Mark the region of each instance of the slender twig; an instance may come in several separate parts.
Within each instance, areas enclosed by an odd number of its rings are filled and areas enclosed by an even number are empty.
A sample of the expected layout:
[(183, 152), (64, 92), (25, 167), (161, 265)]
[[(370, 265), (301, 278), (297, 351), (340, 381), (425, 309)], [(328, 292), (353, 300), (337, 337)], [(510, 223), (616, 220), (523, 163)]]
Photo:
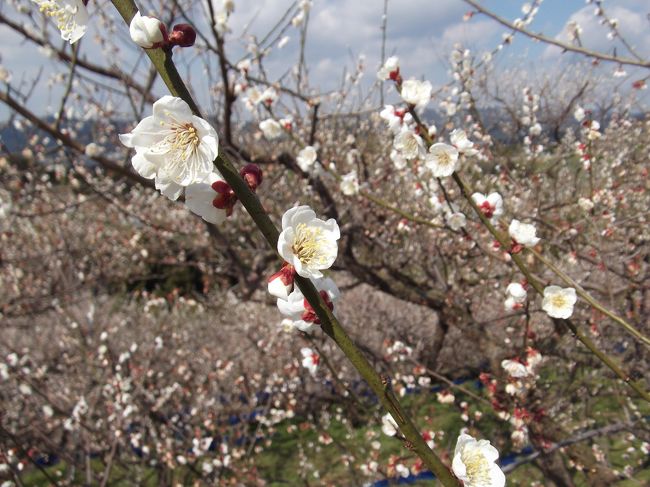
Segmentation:
[(539, 260), (550, 269), (568, 285), (574, 287), (579, 295), (593, 307), (624, 327), (628, 332), (640, 340), (646, 345), (650, 345), (650, 339), (636, 329), (624, 319), (602, 305), (590, 295), (575, 281), (556, 266), (548, 259), (543, 256), (538, 252), (531, 248), (526, 249), (531, 253)]
[(641, 421), (639, 418), (638, 420), (626, 423), (619, 423), (587, 431), (580, 433), (573, 437), (553, 444), (548, 448), (542, 451), (538, 450), (502, 468), (505, 473), (511, 472), (522, 465), (530, 462), (541, 456), (547, 455), (561, 448), (599, 436), (610, 434), (625, 430), (630, 430), (635, 427), (637, 423)]
[(639, 60), (611, 55), (562, 42), (547, 36), (529, 31), (521, 27), (517, 27), (511, 22), (501, 17), (484, 7), (474, 0), (463, 0), (479, 12), (489, 17), (508, 28), (521, 33), (536, 40), (558, 47), (566, 51), (570, 51), (582, 54), (597, 59), (605, 61), (615, 62), (620, 64), (637, 66), (646, 68), (650, 68), (650, 61)]
[[(323, 331), (332, 338), (373, 390), (382, 404), (391, 414), (414, 450), (445, 486), (460, 486), (459, 481), (453, 476), (448, 468), (428, 446), (391, 391), (386, 389), (380, 376), (345, 331), (332, 312), (322, 299), (311, 281), (298, 276), (295, 282), (320, 319)], [(251, 191), (227, 157), (221, 153), (214, 162), (217, 168), (231, 187), (271, 247), (276, 249), (279, 232), (270, 219), (256, 195)], [(199, 117), (201, 113), (180, 76), (171, 58), (171, 52), (160, 49), (149, 49), (147, 54), (160, 73), (161, 77), (172, 94), (182, 98)], [(132, 0), (111, 0), (128, 25), (137, 9)]]

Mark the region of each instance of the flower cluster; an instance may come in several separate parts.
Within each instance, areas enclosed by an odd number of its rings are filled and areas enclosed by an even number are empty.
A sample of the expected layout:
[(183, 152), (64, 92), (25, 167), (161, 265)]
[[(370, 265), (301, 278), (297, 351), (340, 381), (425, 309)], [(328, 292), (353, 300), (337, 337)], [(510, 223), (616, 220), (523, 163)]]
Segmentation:
[(283, 267), (268, 279), (268, 292), (277, 298), (277, 305), (280, 312), (292, 322), (293, 327), (305, 332), (311, 331), (315, 325), (320, 324), (320, 320), (312, 307), (298, 287), (294, 287), (294, 278), (296, 274), (311, 280), (326, 305), (333, 311), (335, 302), (340, 296), (340, 291), (332, 279), (324, 277), (321, 271), (331, 267), (338, 254), (337, 241), (340, 237), (339, 227), (334, 219), (324, 221), (317, 218), (315, 213), (310, 207), (303, 205), (288, 210), (282, 217), (282, 231), (279, 236), (277, 248), (279, 254), (285, 261)]

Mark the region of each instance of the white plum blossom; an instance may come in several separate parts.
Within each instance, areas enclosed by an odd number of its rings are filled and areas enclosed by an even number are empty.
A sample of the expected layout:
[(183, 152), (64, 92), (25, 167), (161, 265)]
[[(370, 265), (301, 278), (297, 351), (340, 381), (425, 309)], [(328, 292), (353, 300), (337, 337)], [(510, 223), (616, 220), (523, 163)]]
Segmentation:
[(466, 225), (466, 217), (463, 213), (459, 212), (449, 212), (446, 217), (449, 226), (453, 231), (458, 231)]
[(377, 74), (378, 79), (384, 81), (389, 79), (399, 73), (399, 57), (393, 56), (387, 59), (383, 65), (379, 70)]
[(406, 102), (419, 108), (424, 108), (429, 102), (431, 98), (432, 86), (429, 81), (422, 81), (414, 79), (410, 79), (402, 82), (401, 92), (401, 96)]
[(4, 83), (8, 83), (10, 82), (12, 77), (10, 71), (5, 68), (5, 67), (0, 65), (0, 82)]
[(528, 247), (535, 246), (540, 240), (540, 238), (536, 236), (536, 230), (535, 225), (523, 223), (516, 219), (513, 219), (509, 226), (509, 234), (514, 241), (519, 244)]
[(504, 487), (506, 479), (504, 474), (497, 464), (495, 463), (499, 456), (498, 451), (486, 440), (477, 440), (467, 434), (463, 433), (458, 437), (452, 464), (452, 469), (457, 478), (463, 481), (465, 487)]
[(84, 154), (89, 157), (94, 158), (100, 156), (103, 152), (103, 148), (99, 145), (93, 142), (91, 142), (85, 146)]
[(224, 0), (223, 3), (223, 8), (225, 12), (229, 15), (233, 13), (235, 9), (235, 5), (234, 0)]
[[(286, 299), (278, 298), (277, 302), (277, 306), (281, 314), (292, 320), (294, 327), (306, 333), (310, 333), (313, 329), (315, 324), (321, 324), (313, 310), (306, 302), (304, 296), (298, 287), (296, 286)], [(328, 305), (332, 305), (332, 310), (334, 310), (334, 303), (340, 298), (340, 292), (334, 281), (330, 278), (323, 278), (321, 279), (313, 279), (312, 282), (323, 298)]]
[(164, 28), (163, 24), (156, 18), (146, 16), (142, 16), (138, 10), (130, 22), (129, 31), (131, 39), (139, 46), (143, 48), (149, 48), (158, 47), (164, 40), (163, 30)]
[(222, 35), (231, 32), (231, 28), (227, 25), (228, 23), (229, 15), (227, 11), (221, 11), (215, 12), (214, 17), (214, 25), (217, 32)]
[(333, 219), (326, 221), (316, 218), (316, 213), (308, 206), (304, 205), (292, 208), (283, 214), (282, 223), (282, 231), (278, 239), (278, 252), (285, 261), (292, 265), (300, 276), (308, 278), (319, 278), (323, 277), (321, 270), (331, 267), (337, 256), (338, 252), (337, 240), (341, 237), (337, 221)]
[(267, 105), (272, 105), (278, 98), (278, 93), (274, 87), (269, 87), (265, 89), (265, 91), (261, 93), (260, 97), (260, 101), (261, 101)]
[(216, 131), (203, 119), (194, 115), (187, 103), (178, 97), (164, 96), (153, 104), (153, 115), (142, 120), (129, 134), (119, 134), (120, 141), (127, 147), (135, 148), (136, 153), (132, 159), (133, 166), (141, 176), (150, 179), (155, 178), (156, 187), (169, 197), (170, 192), (178, 196), (182, 186), (203, 182), (214, 169), (213, 161), (218, 155), (218, 137)]
[(578, 203), (579, 207), (584, 211), (587, 212), (591, 211), (594, 207), (594, 203), (592, 199), (582, 197), (578, 199)]
[(384, 109), (380, 113), (380, 118), (386, 121), (388, 127), (394, 134), (398, 134), (402, 130), (402, 126), (407, 126), (413, 122), (413, 118), (411, 114), (402, 109), (396, 109), (391, 105), (385, 105)]
[(239, 70), (242, 74), (246, 74), (250, 69), (251, 65), (251, 59), (250, 61), (249, 57), (238, 62), (236, 65), (237, 70)]
[(465, 155), (470, 156), (477, 154), (479, 152), (474, 148), (474, 144), (468, 139), (465, 131), (460, 129), (454, 129), (450, 135), (450, 140), (451, 144), (457, 148), (458, 152)]
[(72, 44), (79, 40), (86, 32), (89, 18), (87, 10), (82, 0), (31, 0), (38, 5), (40, 11), (54, 20), (61, 34), (62, 39)]
[(395, 137), (393, 146), (405, 159), (410, 160), (417, 158), (423, 153), (423, 143), (421, 137), (412, 130), (407, 128), (405, 128)]
[(504, 304), (504, 308), (509, 311), (516, 309), (521, 308), (523, 302), (525, 302), (527, 295), (527, 291), (520, 283), (514, 282), (508, 285), (506, 289), (506, 294), (507, 296)]
[(212, 202), (217, 195), (212, 186), (215, 182), (224, 180), (220, 173), (215, 170), (207, 176), (204, 181), (187, 186), (185, 190), (185, 206), (192, 212), (200, 216), (206, 221), (213, 224), (218, 224), (224, 221), (226, 217), (226, 211), (215, 207)]
[(535, 137), (539, 136), (542, 132), (542, 128), (540, 124), (538, 123), (536, 123), (529, 128), (529, 133), (530, 135)]
[(297, 15), (292, 18), (291, 22), (293, 26), (297, 28), (301, 26), (304, 22), (305, 18), (305, 14), (303, 11), (299, 11)]
[(581, 106), (577, 105), (573, 113), (573, 115), (576, 121), (581, 122), (585, 117), (585, 111)]
[(437, 401), (441, 403), (442, 404), (453, 404), (455, 400), (455, 398), (454, 394), (447, 390), (444, 390), (437, 393)]
[(542, 308), (550, 317), (565, 319), (569, 318), (573, 313), (573, 309), (577, 299), (575, 288), (562, 288), (558, 286), (552, 285), (546, 287), (543, 293), (544, 297), (543, 298)]
[(386, 414), (382, 416), (382, 432), (388, 436), (394, 436), (398, 433), (399, 428), (396, 422), (390, 413), (386, 413)]
[(264, 136), (267, 140), (273, 140), (278, 138), (283, 135), (283, 131), (282, 127), (278, 121), (269, 118), (259, 123), (259, 127), (262, 132)]
[(316, 374), (320, 360), (320, 356), (310, 348), (306, 347), (301, 348), (302, 362), (302, 366), (306, 368), (310, 373), (313, 377)]
[(455, 147), (444, 143), (436, 143), (430, 147), (425, 159), (426, 165), (431, 171), (434, 177), (449, 177), (458, 167), (459, 152)]
[(356, 170), (352, 170), (352, 171), (344, 175), (341, 180), (340, 184), (340, 188), (343, 194), (347, 196), (351, 196), (355, 195), (359, 193), (359, 183), (357, 174)]
[(506, 359), (501, 362), (502, 368), (507, 372), (510, 377), (517, 378), (523, 378), (528, 376), (529, 372), (526, 366), (520, 362), (516, 360), (512, 360)]
[(246, 89), (244, 97), (242, 98), (244, 102), (246, 107), (250, 110), (254, 110), (256, 105), (262, 100), (262, 94), (257, 87), (253, 86)]
[(407, 162), (408, 162), (401, 152), (400, 152), (396, 150), (391, 150), (390, 156), (389, 156), (394, 165), (395, 165), (396, 169), (403, 169), (407, 166)]
[(592, 141), (601, 138), (600, 126), (599, 122), (595, 120), (591, 120), (590, 122), (584, 124), (586, 127), (586, 133), (588, 140)]
[(476, 205), (480, 208), (484, 215), (488, 218), (495, 218), (501, 216), (503, 213), (503, 200), (500, 194), (495, 192), (486, 195), (477, 192), (471, 195), (472, 199)]
[(316, 149), (312, 146), (307, 146), (301, 150), (296, 158), (296, 161), (301, 170), (305, 172), (309, 172), (314, 165), (317, 159), (317, 153)]

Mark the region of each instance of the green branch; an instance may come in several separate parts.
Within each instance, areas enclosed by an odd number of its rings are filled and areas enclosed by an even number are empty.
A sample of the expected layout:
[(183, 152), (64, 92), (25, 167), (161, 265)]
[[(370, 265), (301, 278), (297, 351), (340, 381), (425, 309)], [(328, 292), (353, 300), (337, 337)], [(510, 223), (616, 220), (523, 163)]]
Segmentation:
[[(432, 470), (445, 487), (460, 487), (460, 483), (452, 474), (448, 468), (428, 446), (411, 420), (401, 406), (389, 386), (385, 385), (382, 379), (347, 334), (336, 318), (322, 300), (312, 282), (297, 275), (295, 282), (320, 319), (323, 331), (332, 338), (372, 389), (385, 409), (390, 412), (407, 441), (407, 446), (418, 454), (428, 468)], [(276, 250), (279, 231), (272, 222), (255, 194), (250, 190), (233, 165), (224, 154), (220, 154), (214, 162), (216, 167), (233, 190), (271, 247)], [(178, 72), (171, 58), (171, 52), (160, 49), (148, 49), (146, 52), (172, 94), (181, 98), (188, 103), (197, 116), (202, 116)], [(111, 0), (128, 25), (137, 9), (132, 0)]]

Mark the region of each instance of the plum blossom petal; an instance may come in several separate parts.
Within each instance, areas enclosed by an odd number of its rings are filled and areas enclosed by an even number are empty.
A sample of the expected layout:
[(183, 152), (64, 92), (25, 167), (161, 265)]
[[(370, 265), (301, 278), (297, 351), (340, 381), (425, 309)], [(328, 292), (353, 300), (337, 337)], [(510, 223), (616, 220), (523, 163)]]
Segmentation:
[(454, 147), (444, 143), (436, 143), (430, 147), (425, 159), (426, 165), (431, 171), (434, 177), (447, 177), (453, 174), (458, 167), (459, 151)]
[(202, 182), (189, 185), (185, 190), (185, 206), (194, 213), (200, 216), (206, 221), (213, 224), (218, 224), (224, 221), (226, 217), (226, 213), (224, 210), (217, 208), (213, 205), (213, 201), (217, 194), (211, 185), (218, 181), (225, 181), (218, 171), (214, 171)]
[(62, 39), (72, 44), (79, 40), (86, 32), (89, 18), (87, 10), (82, 0), (31, 0), (38, 5), (40, 11), (47, 16), (52, 18), (60, 31)]
[(282, 229), (278, 241), (278, 252), (285, 261), (294, 266), (297, 273), (303, 277), (310, 278), (318, 278), (323, 277), (322, 270), (329, 268), (336, 259), (338, 252), (337, 240), (341, 237), (337, 221), (333, 219), (325, 221), (316, 218), (315, 212), (308, 206), (304, 205), (289, 209), (282, 217)]
[(505, 487), (505, 475), (495, 462), (499, 456), (498, 451), (486, 440), (476, 440), (469, 435), (462, 433), (458, 438), (453, 460), (452, 465), (452, 469), (455, 475), (463, 482), (465, 487)]
[(155, 18), (141, 15), (139, 11), (138, 11), (131, 20), (129, 28), (130, 37), (137, 45), (143, 48), (150, 48), (157, 47), (163, 43), (165, 39), (165, 37), (163, 33), (165, 28), (161, 22)]
[[(179, 98), (171, 96), (164, 96), (153, 104), (153, 115), (144, 119), (129, 133), (120, 135), (120, 141), (126, 146), (135, 149), (136, 153), (132, 160), (135, 170), (144, 177), (156, 179), (156, 186), (167, 189), (169, 193), (178, 193), (178, 186), (184, 187), (204, 181), (214, 169), (213, 161), (218, 155), (218, 137), (216, 131), (204, 120), (194, 115), (186, 102)], [(174, 185), (173, 190), (169, 190), (170, 185)]]
[(573, 313), (573, 309), (577, 299), (575, 288), (562, 288), (558, 286), (552, 285), (545, 287), (543, 295), (544, 293), (542, 308), (550, 317), (565, 319), (569, 318)]

